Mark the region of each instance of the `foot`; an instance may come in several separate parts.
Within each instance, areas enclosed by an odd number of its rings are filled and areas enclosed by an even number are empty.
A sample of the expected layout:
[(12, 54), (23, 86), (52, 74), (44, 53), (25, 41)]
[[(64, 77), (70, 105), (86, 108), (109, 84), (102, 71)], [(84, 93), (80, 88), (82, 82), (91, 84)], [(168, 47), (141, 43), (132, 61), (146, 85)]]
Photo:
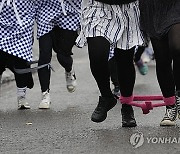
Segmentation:
[(102, 122), (106, 119), (107, 115), (107, 112), (111, 109), (117, 104), (117, 100), (113, 97), (112, 98), (110, 97), (101, 97), (100, 95), (98, 104), (97, 106), (92, 114), (91, 119), (93, 122), (98, 122), (96, 123), (101, 122)]
[(120, 91), (119, 86), (114, 86), (114, 90), (113, 88), (112, 92), (116, 99), (117, 97), (117, 100), (120, 96)]
[(65, 72), (66, 80), (66, 85), (68, 92), (72, 93), (73, 92), (75, 91), (77, 85), (76, 80), (76, 78), (74, 70), (69, 71), (71, 72)]
[(50, 99), (50, 95), (48, 91), (46, 91), (42, 93), (42, 100), (40, 104), (39, 105), (39, 109), (49, 109), (50, 107), (51, 102)]
[(134, 113), (133, 109), (131, 105), (123, 104), (122, 105), (121, 113), (122, 115), (122, 127), (136, 127), (137, 126), (136, 121), (134, 117)]
[(139, 61), (135, 62), (136, 65), (138, 69), (140, 74), (142, 75), (146, 75), (148, 72), (148, 65), (143, 62), (141, 58)]
[(19, 110), (26, 109), (30, 109), (30, 106), (27, 101), (25, 97), (21, 96), (20, 95), (17, 99), (18, 103), (18, 108)]
[(165, 115), (163, 119), (160, 123), (160, 126), (174, 126), (175, 124), (175, 123), (177, 116), (177, 109), (176, 105), (174, 107), (170, 106), (168, 106), (166, 107), (166, 111)]

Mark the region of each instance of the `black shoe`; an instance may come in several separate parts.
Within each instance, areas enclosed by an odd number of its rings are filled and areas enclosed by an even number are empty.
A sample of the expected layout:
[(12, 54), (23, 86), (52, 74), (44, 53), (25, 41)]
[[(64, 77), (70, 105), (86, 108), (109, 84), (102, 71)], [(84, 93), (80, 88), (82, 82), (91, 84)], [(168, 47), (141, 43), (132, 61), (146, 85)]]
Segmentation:
[(112, 98), (110, 97), (103, 97), (99, 96), (99, 101), (97, 106), (92, 114), (91, 119), (93, 122), (101, 122), (105, 120), (107, 116), (107, 112), (111, 109), (117, 104), (117, 100), (113, 97)]
[(134, 117), (134, 113), (133, 109), (131, 105), (123, 104), (122, 105), (121, 113), (122, 115), (122, 127), (136, 127), (137, 126), (136, 121)]

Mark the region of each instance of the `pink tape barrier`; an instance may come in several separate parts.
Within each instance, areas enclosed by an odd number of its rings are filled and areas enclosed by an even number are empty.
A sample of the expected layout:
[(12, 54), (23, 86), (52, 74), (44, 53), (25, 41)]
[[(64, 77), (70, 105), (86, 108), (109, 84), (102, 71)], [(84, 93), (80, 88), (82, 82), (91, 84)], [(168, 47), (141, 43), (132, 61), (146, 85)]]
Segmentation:
[[(143, 114), (147, 114), (151, 111), (149, 110), (153, 110), (153, 108), (158, 107), (164, 106), (171, 105), (175, 104), (175, 96), (170, 97), (166, 98), (162, 97), (164, 96), (153, 95), (151, 96), (137, 96), (125, 97), (121, 96), (120, 98), (120, 102), (123, 104), (128, 104), (133, 106), (140, 107), (142, 109), (143, 113)], [(151, 101), (157, 101), (155, 102), (151, 103), (153, 102)], [(163, 103), (162, 101), (163, 99)]]

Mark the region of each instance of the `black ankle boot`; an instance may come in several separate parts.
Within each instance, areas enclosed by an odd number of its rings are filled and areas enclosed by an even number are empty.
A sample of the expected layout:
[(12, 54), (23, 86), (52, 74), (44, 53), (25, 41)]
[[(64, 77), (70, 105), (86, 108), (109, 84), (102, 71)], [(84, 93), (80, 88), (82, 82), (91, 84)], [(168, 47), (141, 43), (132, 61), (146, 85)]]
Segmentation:
[(111, 109), (117, 104), (117, 100), (113, 97), (101, 97), (100, 95), (98, 104), (96, 108), (92, 114), (91, 119), (93, 122), (101, 122), (105, 120), (107, 116), (107, 112)]
[(136, 121), (134, 117), (134, 113), (133, 109), (131, 105), (123, 104), (122, 105), (121, 113), (122, 115), (122, 127), (136, 127), (137, 126)]

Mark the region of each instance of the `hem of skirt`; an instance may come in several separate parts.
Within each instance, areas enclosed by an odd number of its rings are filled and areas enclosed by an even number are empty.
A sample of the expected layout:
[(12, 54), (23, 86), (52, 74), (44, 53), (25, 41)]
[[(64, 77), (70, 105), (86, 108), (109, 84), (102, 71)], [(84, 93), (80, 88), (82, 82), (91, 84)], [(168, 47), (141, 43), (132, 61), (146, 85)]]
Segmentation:
[(27, 59), (17, 55), (12, 54), (14, 53), (9, 53), (8, 50), (6, 50), (2, 48), (0, 48), (0, 50), (14, 56), (22, 59), (26, 61), (31, 62), (32, 61), (32, 57)]

